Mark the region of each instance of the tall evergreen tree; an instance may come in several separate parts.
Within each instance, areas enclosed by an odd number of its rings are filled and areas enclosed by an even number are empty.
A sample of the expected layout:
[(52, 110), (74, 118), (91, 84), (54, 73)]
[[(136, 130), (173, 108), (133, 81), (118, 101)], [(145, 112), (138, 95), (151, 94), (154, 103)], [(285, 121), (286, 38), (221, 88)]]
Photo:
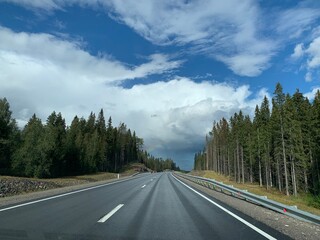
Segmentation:
[(48, 118), (45, 128), (44, 145), (45, 149), (45, 153), (47, 160), (51, 164), (50, 171), (50, 176), (54, 177), (63, 176), (66, 174), (65, 157), (66, 148), (65, 150), (66, 136), (66, 126), (65, 121), (62, 117), (61, 113), (56, 114), (54, 111)]
[(107, 169), (107, 161), (106, 163), (107, 157), (107, 145), (106, 147), (107, 141), (107, 133), (103, 109), (101, 109), (99, 113), (98, 118), (96, 122), (96, 127), (98, 136), (98, 140), (97, 159), (96, 158), (97, 166), (99, 171), (106, 171)]
[(15, 173), (19, 175), (23, 175), (29, 177), (49, 177), (52, 164), (47, 158), (45, 152), (44, 140), (45, 140), (44, 126), (42, 124), (41, 120), (34, 114), (27, 124), (22, 132), (22, 143), (20, 148), (15, 152), (12, 166)]
[(75, 116), (72, 122), (70, 127), (68, 128), (66, 138), (66, 152), (65, 156), (66, 166), (66, 174), (69, 175), (75, 175), (81, 172), (80, 169), (80, 161), (81, 143), (79, 144), (80, 143), (82, 138), (82, 134), (80, 126), (80, 122), (79, 117)]
[(109, 117), (106, 132), (106, 166), (109, 171), (113, 171), (114, 169), (115, 154), (114, 153), (115, 148), (114, 133), (113, 135), (114, 130), (112, 124), (112, 119), (113, 118)]
[(320, 141), (320, 91), (318, 90), (315, 96), (312, 106), (312, 123), (311, 121), (312, 127), (312, 138), (311, 142), (312, 150), (312, 154), (311, 152), (312, 157), (311, 170), (313, 178), (313, 185), (311, 189), (311, 190), (314, 194), (319, 195), (320, 193), (320, 149), (319, 145)]
[(10, 168), (12, 157), (12, 155), (16, 148), (19, 143), (19, 133), (16, 122), (12, 117), (12, 113), (10, 109), (10, 105), (6, 98), (2, 98), (4, 99), (0, 99), (0, 174), (6, 174), (10, 173)]
[(208, 169), (216, 171), (218, 173), (233, 177), (235, 181), (240, 182), (248, 181), (253, 182), (256, 178), (260, 185), (269, 188), (275, 186), (281, 191), (284, 189), (286, 195), (292, 194), (296, 195), (301, 191), (319, 194), (320, 190), (320, 147), (316, 144), (320, 142), (320, 91), (318, 91), (312, 103), (297, 90), (292, 96), (283, 94), (282, 86), (278, 82), (272, 100), (272, 111), (270, 111), (268, 98), (264, 97), (260, 106), (256, 106), (254, 117), (252, 123), (249, 116), (244, 116), (241, 111), (233, 115), (228, 122), (223, 119), (213, 124), (213, 128), (206, 137), (206, 146), (204, 152), (195, 153), (194, 164), (195, 169)]
[(287, 161), (286, 149), (285, 136), (284, 117), (284, 113), (283, 109), (285, 102), (285, 94), (283, 93), (283, 89), (280, 83), (277, 83), (276, 88), (274, 94), (274, 99), (273, 103), (275, 104), (275, 108), (276, 108), (279, 114), (278, 115), (278, 122), (280, 126), (281, 139), (282, 151), (283, 165), (284, 171), (285, 185), (285, 189), (286, 195), (289, 195), (289, 182), (288, 178)]

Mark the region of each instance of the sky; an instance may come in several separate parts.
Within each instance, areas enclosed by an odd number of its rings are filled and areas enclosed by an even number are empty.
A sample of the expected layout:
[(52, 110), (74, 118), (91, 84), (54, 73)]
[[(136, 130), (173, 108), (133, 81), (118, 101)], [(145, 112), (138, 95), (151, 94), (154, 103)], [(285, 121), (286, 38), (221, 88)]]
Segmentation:
[(12, 0), (0, 0), (0, 98), (7, 97), (14, 116), (20, 127), (24, 126), (35, 112), (44, 122), (53, 111), (61, 112), (69, 126), (75, 115), (87, 118), (91, 111), (97, 113), (102, 108), (107, 119), (111, 115), (114, 127), (123, 122), (140, 137), (144, 138), (144, 148), (156, 157), (171, 158), (183, 169), (190, 170), (193, 166), (194, 154), (204, 148), (205, 135), (212, 129), (213, 122), (231, 116), (240, 110), (252, 116), (256, 105), (260, 105), (264, 96), (271, 98), (277, 82), (281, 83), (285, 92), (292, 94), (298, 89), (311, 100), (320, 85), (320, 0), (299, 1), (283, 0), (272, 1), (264, 0), (226, 0), (222, 1), (206, 0)]

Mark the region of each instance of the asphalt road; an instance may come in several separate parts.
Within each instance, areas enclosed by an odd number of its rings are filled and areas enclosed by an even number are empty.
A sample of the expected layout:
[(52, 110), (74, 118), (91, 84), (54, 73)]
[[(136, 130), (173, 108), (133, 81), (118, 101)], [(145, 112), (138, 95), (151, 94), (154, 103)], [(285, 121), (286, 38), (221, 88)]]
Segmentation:
[(0, 211), (0, 239), (106, 239), (224, 239), (288, 239), (284, 235), (230, 208), (203, 194), (196, 192), (177, 180), (171, 173), (158, 173), (156, 174), (147, 174), (125, 181), (84, 190), (17, 206), (3, 207)]

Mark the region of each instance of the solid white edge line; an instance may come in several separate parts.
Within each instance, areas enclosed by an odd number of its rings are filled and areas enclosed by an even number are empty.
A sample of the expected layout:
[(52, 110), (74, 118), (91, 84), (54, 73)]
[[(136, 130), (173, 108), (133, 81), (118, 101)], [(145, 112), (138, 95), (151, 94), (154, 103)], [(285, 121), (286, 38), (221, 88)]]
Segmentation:
[(197, 191), (191, 187), (181, 181), (171, 174), (172, 177), (179, 182), (197, 194), (208, 201), (216, 206), (222, 210), (238, 220), (249, 227), (263, 236), (270, 240), (275, 240), (277, 239), (273, 237), (260, 229), (256, 227), (252, 224), (243, 219), (225, 208), (215, 202)]
[(124, 204), (120, 204), (116, 207), (106, 215), (97, 222), (101, 223), (104, 223), (106, 221), (121, 208), (125, 205)]
[(74, 191), (71, 192), (58, 195), (46, 198), (33, 201), (21, 204), (16, 205), (2, 209), (0, 209), (0, 213), (1, 212), (25, 206), (30, 205), (41, 202), (45, 201), (62, 197), (78, 193), (94, 189), (106, 186), (111, 185), (118, 183), (119, 183), (130, 180), (133, 178), (129, 178), (127, 179), (126, 179), (109, 183), (104, 184), (96, 186), (83, 189)]

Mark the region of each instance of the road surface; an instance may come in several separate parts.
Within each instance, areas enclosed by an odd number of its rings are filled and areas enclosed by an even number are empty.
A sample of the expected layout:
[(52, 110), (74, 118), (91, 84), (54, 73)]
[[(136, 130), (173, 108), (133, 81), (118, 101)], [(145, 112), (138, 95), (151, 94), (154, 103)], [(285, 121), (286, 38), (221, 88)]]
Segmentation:
[(286, 236), (215, 200), (187, 186), (174, 177), (169, 171), (165, 173), (144, 174), (129, 180), (100, 186), (36, 201), (14, 206), (0, 208), (0, 239), (94, 239), (184, 239), (287, 239)]

